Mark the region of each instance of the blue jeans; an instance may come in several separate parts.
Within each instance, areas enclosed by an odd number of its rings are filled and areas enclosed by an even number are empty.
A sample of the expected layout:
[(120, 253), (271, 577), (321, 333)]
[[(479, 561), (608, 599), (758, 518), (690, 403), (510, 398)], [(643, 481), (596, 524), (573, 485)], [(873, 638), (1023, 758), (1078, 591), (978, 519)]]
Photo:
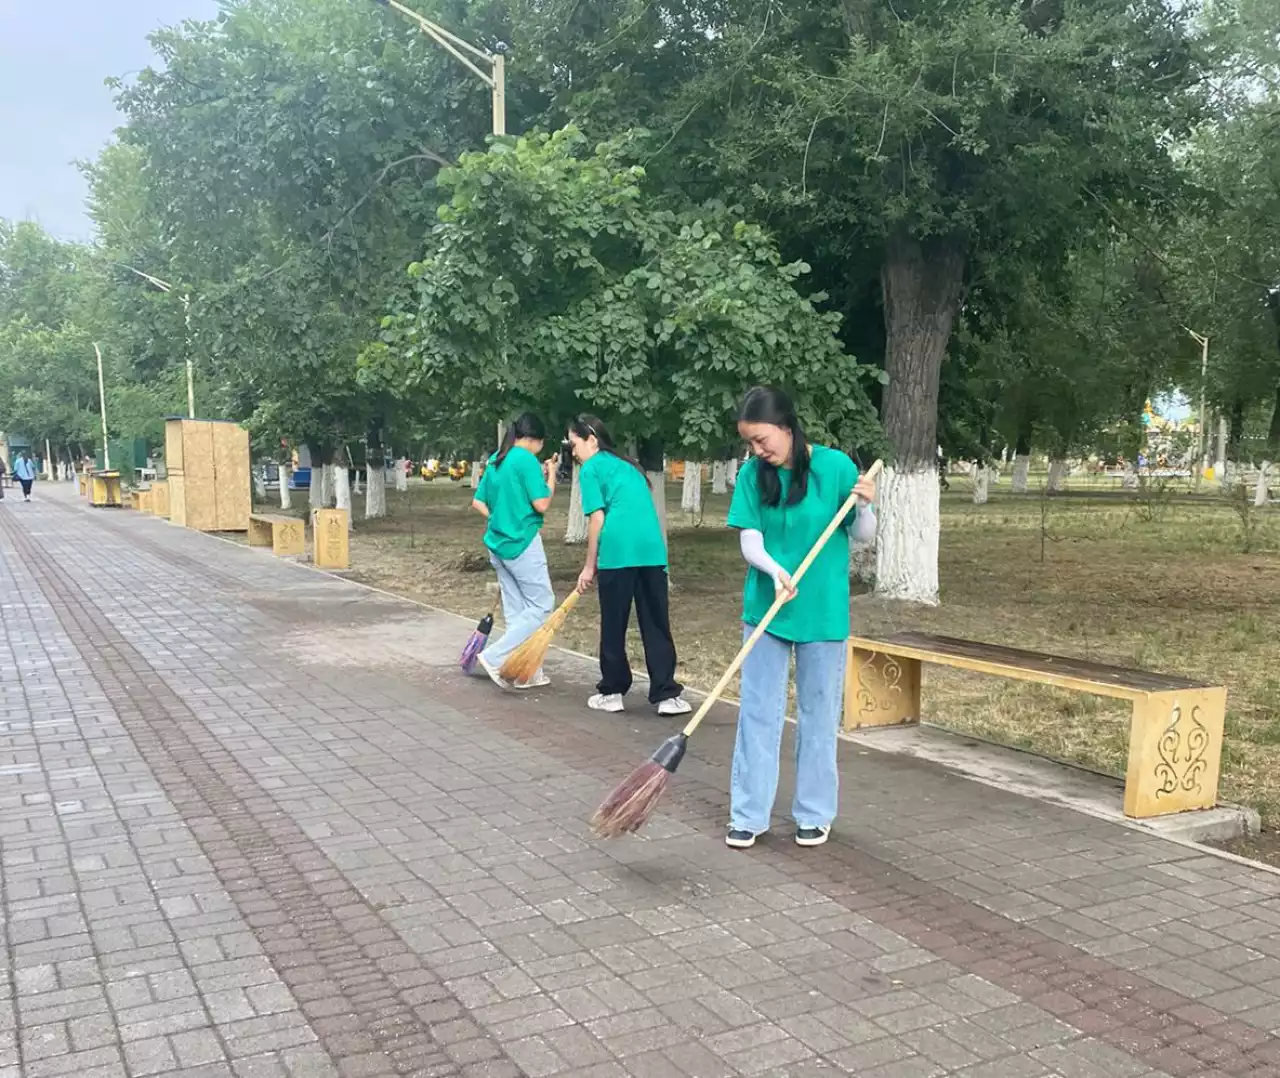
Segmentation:
[(489, 641), (483, 653), (490, 665), (498, 667), (545, 622), (554, 609), (555, 601), (541, 536), (535, 536), (533, 542), (519, 557), (509, 560), (501, 559), (491, 553), (490, 559), (498, 575), (505, 628), (502, 635)]
[[(741, 672), (741, 698), (731, 780), (731, 829), (760, 833), (768, 829), (778, 784), (781, 742), (786, 712), (789, 668), (793, 650), (795, 655), (797, 708), (796, 743), (796, 778), (792, 814), (798, 827), (807, 828), (830, 825), (838, 811), (837, 736), (842, 712), (846, 650), (845, 641), (824, 641), (796, 644), (765, 633), (744, 662)], [(744, 626), (744, 638), (754, 631), (752, 626)]]

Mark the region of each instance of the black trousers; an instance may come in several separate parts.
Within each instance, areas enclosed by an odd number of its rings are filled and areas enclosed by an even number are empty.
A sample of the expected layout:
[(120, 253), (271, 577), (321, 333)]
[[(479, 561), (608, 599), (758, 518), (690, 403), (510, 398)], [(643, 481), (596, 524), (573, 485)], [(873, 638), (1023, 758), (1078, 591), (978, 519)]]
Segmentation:
[(633, 678), (626, 650), (626, 634), (634, 601), (650, 681), (649, 700), (654, 704), (681, 695), (682, 687), (675, 679), (677, 657), (669, 626), (668, 583), (666, 570), (662, 566), (599, 570), (597, 577), (601, 618), (600, 658), (601, 674), (598, 690), (603, 694), (625, 694), (630, 690)]

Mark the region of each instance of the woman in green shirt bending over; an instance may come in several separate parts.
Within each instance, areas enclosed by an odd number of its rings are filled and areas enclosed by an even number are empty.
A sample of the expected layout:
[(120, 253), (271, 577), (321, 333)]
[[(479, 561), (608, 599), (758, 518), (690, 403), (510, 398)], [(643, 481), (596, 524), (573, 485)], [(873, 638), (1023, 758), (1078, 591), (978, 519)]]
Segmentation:
[[(789, 598), (742, 666), (739, 715), (731, 781), (731, 816), (726, 842), (732, 848), (749, 848), (769, 826), (777, 787), (790, 662), (794, 653), (797, 707), (795, 793), (792, 810), (799, 846), (817, 846), (826, 842), (838, 805), (837, 736), (842, 707), (847, 638), (850, 624), (849, 547), (846, 531), (838, 531), (816, 558), (797, 589), (790, 577), (853, 490), (869, 503), (875, 497), (875, 482), (859, 478), (856, 466), (842, 451), (808, 444), (789, 396), (775, 389), (760, 386), (747, 393), (739, 414), (738, 430), (753, 457), (740, 471), (727, 522), (740, 531), (740, 547), (749, 567), (744, 588), (744, 635), (750, 634), (780, 593)], [(846, 529), (853, 523), (854, 513), (843, 522)]]
[(632, 674), (626, 651), (626, 633), (634, 600), (650, 680), (649, 699), (661, 715), (682, 715), (692, 710), (682, 696), (682, 687), (675, 679), (677, 658), (669, 624), (666, 546), (646, 476), (638, 463), (619, 455), (604, 424), (592, 415), (581, 415), (571, 423), (568, 434), (575, 458), (581, 465), (579, 480), (583, 511), (588, 520), (588, 550), (577, 588), (583, 592), (598, 580), (601, 617), (600, 655), (601, 676), (597, 693), (587, 701), (591, 709), (617, 713), (624, 709), (623, 698), (632, 685)]
[[(545, 443), (545, 426), (537, 416), (524, 412), (509, 426), (499, 451), (490, 458), (471, 506), (488, 521), (483, 540), (498, 576), (505, 624), (504, 634), (489, 643), (478, 658), (478, 664), (500, 688), (512, 687), (498, 673), (505, 659), (540, 627), (554, 609), (554, 595), (549, 577), (546, 556), (539, 533), (555, 490), (555, 459), (540, 466), (537, 457)], [(549, 684), (541, 669), (531, 679), (513, 686), (521, 690)]]

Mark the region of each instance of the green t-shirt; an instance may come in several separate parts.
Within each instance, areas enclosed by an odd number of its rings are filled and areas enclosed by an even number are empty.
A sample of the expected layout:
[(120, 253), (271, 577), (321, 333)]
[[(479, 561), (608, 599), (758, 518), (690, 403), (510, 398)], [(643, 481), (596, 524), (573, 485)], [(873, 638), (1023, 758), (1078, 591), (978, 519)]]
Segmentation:
[[(810, 471), (805, 497), (796, 505), (785, 504), (791, 481), (791, 469), (779, 469), (781, 496), (777, 507), (762, 506), (758, 486), (758, 461), (753, 458), (741, 468), (728, 515), (729, 527), (761, 531), (766, 551), (787, 573), (793, 573), (851, 492), (858, 479), (857, 465), (843, 452), (816, 445), (810, 447)], [(832, 536), (798, 585), (796, 597), (783, 606), (767, 630), (774, 636), (797, 643), (842, 640), (849, 636), (850, 618), (849, 553), (847, 533), (857, 510), (845, 517), (844, 527)], [(772, 578), (751, 566), (744, 585), (743, 622), (758, 625), (776, 597)]]
[(605, 518), (599, 541), (597, 568), (603, 570), (637, 567), (667, 566), (667, 552), (660, 523), (646, 477), (637, 467), (613, 454), (601, 451), (590, 458), (580, 467), (579, 482), (583, 513), (588, 516), (603, 509)]
[(496, 464), (496, 454), (491, 456), (474, 498), (489, 508), (488, 525), (482, 541), (493, 554), (505, 561), (514, 560), (526, 551), (542, 527), (543, 515), (533, 508), (533, 501), (550, 495), (542, 467), (535, 456), (522, 446), (512, 446), (501, 465)]

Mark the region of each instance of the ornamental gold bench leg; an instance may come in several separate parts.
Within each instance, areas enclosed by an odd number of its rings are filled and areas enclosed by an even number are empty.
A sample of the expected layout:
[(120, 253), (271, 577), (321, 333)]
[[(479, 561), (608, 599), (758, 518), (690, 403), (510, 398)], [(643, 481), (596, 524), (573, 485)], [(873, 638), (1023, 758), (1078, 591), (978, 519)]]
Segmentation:
[(1190, 810), (1210, 808), (1216, 806), (1224, 729), (1226, 690), (1220, 687), (1150, 693), (1133, 704), (1124, 798), (1124, 814), (1134, 818), (1145, 818)]
[(892, 725), (918, 722), (920, 717), (920, 661), (860, 649), (850, 643), (846, 673), (844, 729), (849, 731), (863, 727)]

